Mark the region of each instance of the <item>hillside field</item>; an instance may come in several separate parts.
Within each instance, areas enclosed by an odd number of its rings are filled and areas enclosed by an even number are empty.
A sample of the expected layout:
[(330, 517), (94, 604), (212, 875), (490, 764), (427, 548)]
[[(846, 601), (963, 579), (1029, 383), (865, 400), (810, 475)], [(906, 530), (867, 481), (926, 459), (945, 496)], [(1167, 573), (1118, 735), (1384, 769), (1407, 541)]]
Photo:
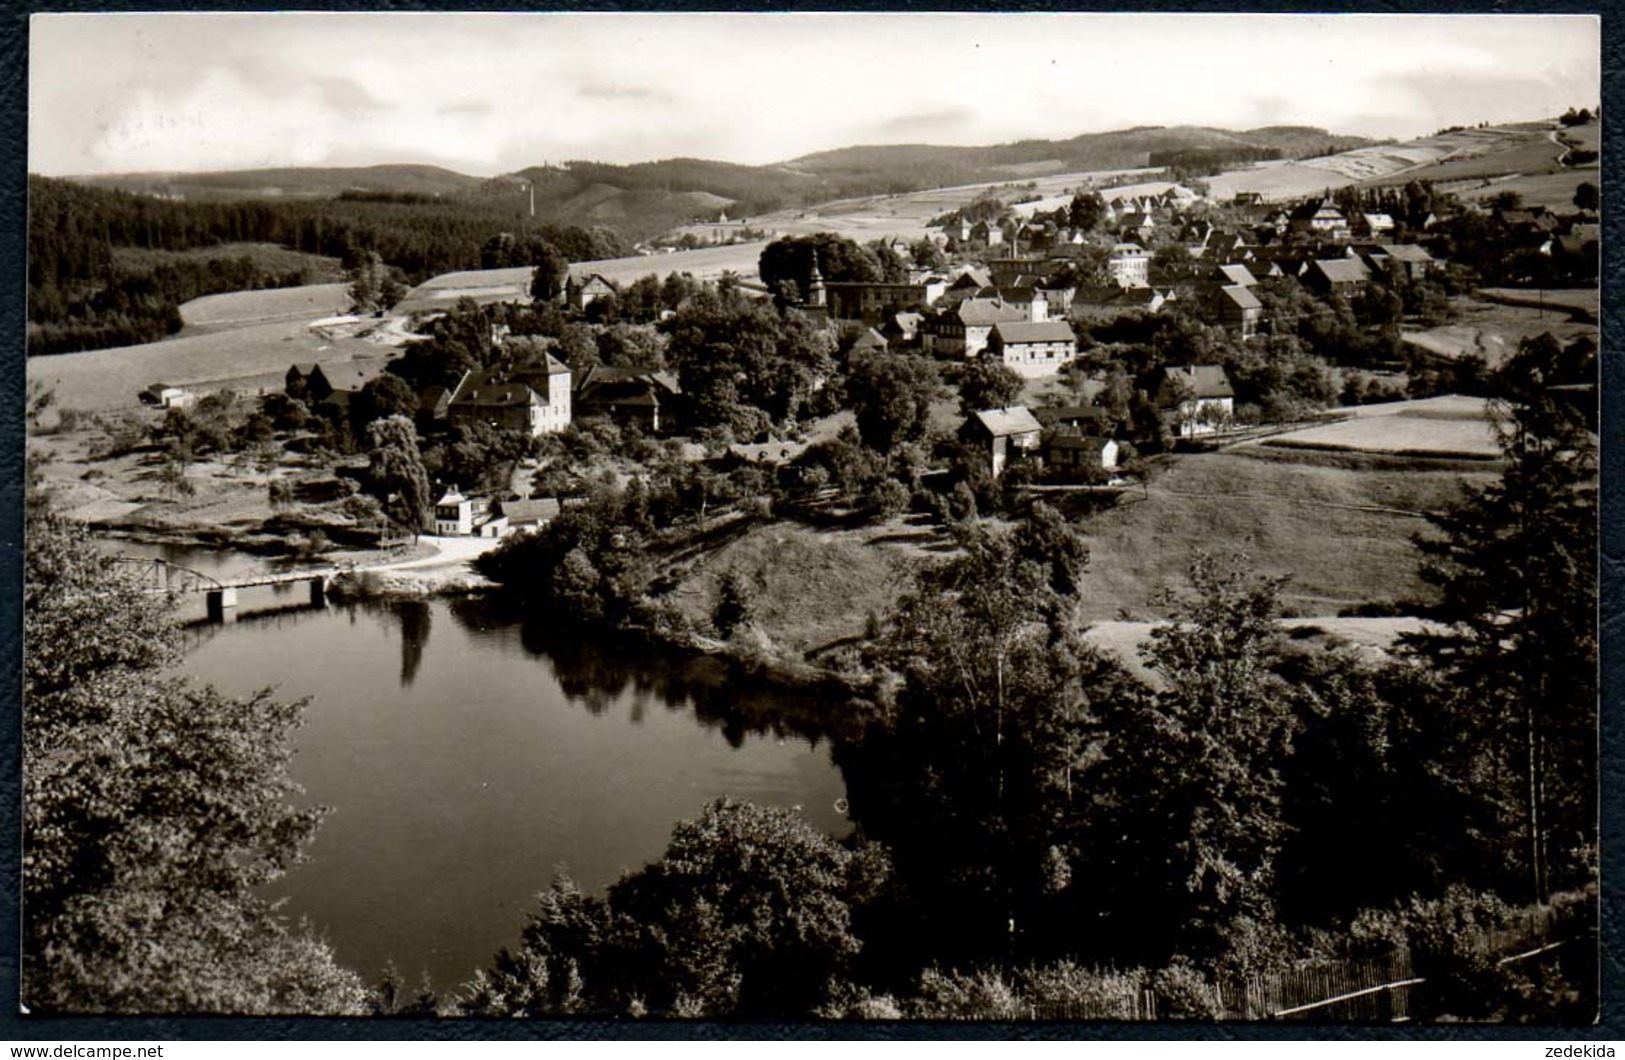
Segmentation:
[(1291, 613), (1329, 616), (1354, 604), (1428, 598), (1429, 588), (1420, 580), (1413, 536), (1428, 530), (1424, 514), (1460, 499), (1464, 482), (1488, 483), (1494, 471), (1468, 472), (1419, 461), (1373, 462), (1366, 466), (1337, 466), (1337, 461), (1302, 460), (1250, 446), (1222, 452), (1177, 456), (1144, 492), (1127, 491), (1112, 509), (1082, 518), (1081, 526), (1092, 552), (1083, 592), (1084, 617), (1090, 621), (1162, 617), (1157, 597), (1162, 588), (1182, 586), (1194, 552), (1247, 553), (1266, 573), (1289, 576), (1282, 600)]
[(184, 303), (179, 308), (186, 327), (219, 327), (293, 319), (315, 319), (343, 312), (350, 304), (348, 285), (339, 282), (296, 287), (235, 292), (204, 296)]
[(1450, 459), (1499, 459), (1500, 447), (1483, 399), (1454, 396), (1446, 396), (1422, 400), (1382, 403), (1339, 410), (1347, 414), (1339, 421), (1286, 432), (1264, 440), (1261, 445), (1273, 448), (1304, 449), (1402, 456), (1440, 457)]
[[(1403, 341), (1445, 357), (1457, 357), (1472, 353), (1483, 357), (1492, 370), (1514, 353), (1523, 340), (1548, 332), (1565, 344), (1579, 337), (1597, 338), (1598, 328), (1594, 324), (1575, 322), (1560, 307), (1570, 305), (1595, 313), (1599, 302), (1598, 291), (1548, 291), (1549, 307), (1507, 305), (1471, 298), (1456, 298), (1451, 301), (1460, 315), (1451, 323), (1428, 329), (1401, 333)], [(1536, 301), (1537, 291), (1515, 291), (1510, 296)], [(1497, 291), (1480, 292), (1490, 296)]]
[[(310, 316), (188, 335), (146, 345), (28, 358), (25, 370), (27, 381), (54, 390), (57, 406), (85, 411), (102, 411), (139, 407), (139, 392), (155, 382), (220, 389), (230, 387), (248, 392), (281, 388), (286, 369), (295, 362), (330, 362), (350, 360), (355, 356), (379, 356), (388, 351), (376, 344), (357, 339), (330, 338), (307, 326), (306, 320), (318, 316), (313, 311)], [(256, 295), (282, 292), (249, 292)]]

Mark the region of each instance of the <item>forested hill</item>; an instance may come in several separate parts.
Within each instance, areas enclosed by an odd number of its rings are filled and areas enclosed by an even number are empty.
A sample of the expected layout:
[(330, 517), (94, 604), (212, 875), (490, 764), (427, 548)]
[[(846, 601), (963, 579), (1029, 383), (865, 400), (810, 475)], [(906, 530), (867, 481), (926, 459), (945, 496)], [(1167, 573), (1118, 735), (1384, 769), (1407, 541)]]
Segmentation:
[(1279, 158), (1297, 158), (1352, 149), (1374, 142), (1365, 138), (1333, 134), (1323, 129), (1305, 126), (1271, 126), (1240, 132), (1194, 126), (1147, 126), (1109, 132), (1084, 134), (1067, 140), (1029, 140), (988, 147), (957, 147), (914, 144), (851, 147), (807, 155), (785, 164), (791, 170), (849, 181), (866, 174), (870, 179), (917, 180), (925, 187), (934, 182), (950, 184), (1041, 173), (1174, 165), (1200, 160), (1212, 164), (1236, 163)]
[[(244, 244), (271, 244), (318, 259), (337, 259), (347, 268), (373, 253), (411, 284), (450, 270), (513, 266), (510, 248), (527, 246), (528, 237), (544, 237), (572, 261), (625, 256), (631, 249), (615, 230), (535, 223), (515, 212), (511, 203), (473, 199), (435, 200), (400, 192), (348, 194), (339, 198), (196, 203), (171, 201), (32, 175), (29, 179), (28, 275), (29, 355), (152, 342), (180, 328), (179, 303), (207, 294), (312, 282), (310, 270), (241, 254)], [(502, 232), (517, 237), (503, 243)]]
[(624, 165), (579, 160), (527, 168), (487, 180), (432, 166), (392, 165), (357, 168), (293, 168), (195, 174), (133, 174), (74, 179), (80, 183), (189, 202), (302, 201), (338, 198), (409, 205), (459, 201), (477, 209), (559, 225), (608, 226), (631, 241), (655, 236), (675, 226), (725, 210), (737, 217), (853, 196), (914, 191), (943, 186), (1083, 170), (1172, 166), (1199, 173), (1266, 159), (1303, 157), (1350, 149), (1371, 141), (1304, 126), (1275, 126), (1238, 132), (1196, 126), (1147, 126), (1057, 140), (1030, 140), (1000, 145), (965, 147), (913, 144), (851, 147), (811, 154), (780, 164), (753, 166), (691, 158), (678, 158)]
[(245, 199), (298, 199), (333, 198), (348, 193), (444, 197), (469, 191), (484, 183), (482, 179), (435, 166), (395, 164), (348, 168), (304, 167), (194, 173), (134, 173), (67, 178), (81, 184), (193, 202), (239, 201)]

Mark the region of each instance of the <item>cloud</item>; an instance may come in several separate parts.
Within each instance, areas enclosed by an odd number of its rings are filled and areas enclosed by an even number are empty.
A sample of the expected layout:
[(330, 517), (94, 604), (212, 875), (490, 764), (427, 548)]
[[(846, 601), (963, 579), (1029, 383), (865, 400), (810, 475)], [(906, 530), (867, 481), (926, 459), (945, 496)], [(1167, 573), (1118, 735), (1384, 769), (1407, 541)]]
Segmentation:
[(312, 82), (319, 92), (322, 100), (329, 107), (342, 113), (352, 114), (393, 108), (395, 104), (376, 98), (353, 79), (345, 77), (320, 77)]
[(978, 114), (974, 108), (964, 105), (953, 105), (903, 114), (883, 121), (875, 127), (877, 132), (883, 135), (919, 136), (948, 131), (960, 131), (975, 122)]
[(672, 93), (643, 86), (627, 86), (592, 84), (586, 84), (577, 89), (577, 95), (589, 99), (618, 100), (673, 102), (675, 98)]
[(495, 113), (496, 109), (495, 104), (489, 101), (469, 101), (441, 104), (435, 108), (435, 113), (444, 116), (464, 116), (487, 117)]

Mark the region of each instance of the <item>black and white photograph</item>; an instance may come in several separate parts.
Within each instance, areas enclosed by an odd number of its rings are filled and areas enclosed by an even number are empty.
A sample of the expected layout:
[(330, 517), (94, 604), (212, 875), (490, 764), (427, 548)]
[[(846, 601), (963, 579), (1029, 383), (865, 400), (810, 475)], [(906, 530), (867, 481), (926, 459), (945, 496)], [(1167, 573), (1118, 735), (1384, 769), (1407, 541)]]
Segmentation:
[(829, 1027), (1025, 1025), (1273, 1028), (1281, 1034), (1441, 1025), (1592, 1029), (1600, 1017), (1598, 570), (1602, 20), (1587, 14), (169, 12), (34, 13), (27, 21), (26, 310), (21, 612), (20, 1025), (62, 1016), (333, 1016), (446, 1022), (623, 1020), (656, 1036), (705, 1023)]

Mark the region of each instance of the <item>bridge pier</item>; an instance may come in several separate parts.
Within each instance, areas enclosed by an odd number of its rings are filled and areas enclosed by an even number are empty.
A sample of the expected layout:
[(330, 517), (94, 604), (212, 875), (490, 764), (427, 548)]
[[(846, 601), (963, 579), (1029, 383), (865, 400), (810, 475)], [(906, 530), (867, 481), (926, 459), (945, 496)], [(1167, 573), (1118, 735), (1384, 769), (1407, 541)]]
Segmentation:
[(314, 609), (322, 609), (326, 607), (326, 586), (327, 580), (325, 576), (318, 575), (311, 578), (309, 582), (309, 598), (310, 606)]
[(234, 614), (234, 610), (237, 605), (237, 589), (224, 587), (207, 591), (206, 596), (207, 612), (209, 621), (218, 624), (230, 621)]

